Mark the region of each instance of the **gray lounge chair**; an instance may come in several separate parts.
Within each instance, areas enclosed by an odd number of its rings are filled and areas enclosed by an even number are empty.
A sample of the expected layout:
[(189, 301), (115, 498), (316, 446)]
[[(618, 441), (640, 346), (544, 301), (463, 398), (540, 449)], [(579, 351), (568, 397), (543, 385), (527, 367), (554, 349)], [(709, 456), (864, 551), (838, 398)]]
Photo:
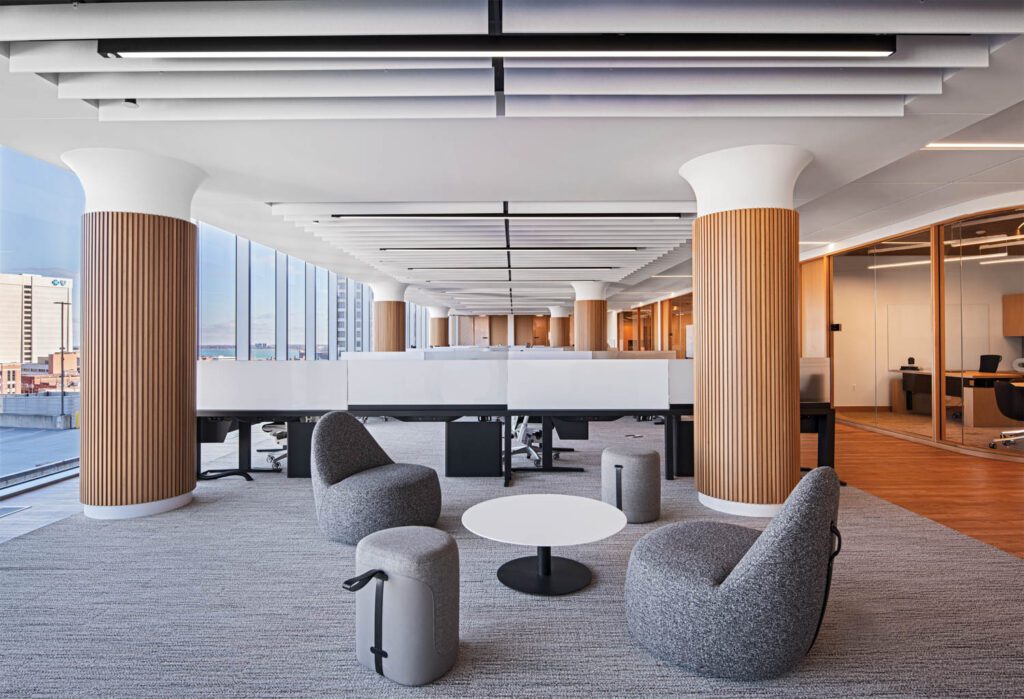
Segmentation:
[(333, 412), (321, 417), (313, 431), (312, 444), (312, 484), (318, 522), (325, 535), (332, 540), (354, 545), (365, 536), (383, 529), (402, 526), (433, 526), (440, 516), (441, 496), (437, 472), (422, 465), (394, 463), (359, 421), (347, 413)]
[(771, 679), (792, 669), (813, 645), (825, 610), (834, 555), (838, 554), (839, 532), (836, 526), (840, 485), (834, 470), (826, 467), (808, 472), (790, 495), (783, 508), (763, 532), (727, 523), (704, 521), (683, 522), (662, 527), (643, 537), (634, 548), (629, 562), (625, 593), (628, 629), (637, 642), (654, 655), (700, 675), (747, 680)]

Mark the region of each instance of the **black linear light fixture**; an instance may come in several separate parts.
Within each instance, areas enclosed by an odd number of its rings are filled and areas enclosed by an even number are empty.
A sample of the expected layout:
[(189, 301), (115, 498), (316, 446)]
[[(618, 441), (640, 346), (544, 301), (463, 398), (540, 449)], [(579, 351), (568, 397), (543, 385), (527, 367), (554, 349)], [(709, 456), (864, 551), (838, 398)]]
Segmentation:
[(453, 267), (410, 267), (406, 269), (409, 271), (418, 271), (431, 270), (435, 271), (444, 270), (496, 270), (507, 271), (530, 270), (610, 270), (619, 269), (619, 267), (611, 266), (510, 266), (503, 265), (499, 266), (475, 266)]
[(896, 51), (896, 37), (891, 35), (745, 34), (496, 34), (471, 35), (308, 36), (304, 37), (199, 37), (100, 39), (97, 52), (105, 58), (196, 59), (245, 58), (549, 58), (876, 58), (891, 56)]
[(441, 247), (381, 247), (378, 251), (385, 252), (410, 251), (564, 251), (587, 252), (593, 251), (598, 252), (608, 251), (627, 252), (637, 252), (643, 248), (635, 246), (526, 246), (521, 247), (491, 246), (443, 246)]
[(337, 220), (492, 220), (500, 221), (507, 220), (672, 220), (676, 221), (690, 218), (693, 215), (676, 212), (630, 212), (614, 213), (606, 212), (584, 213), (496, 213), (382, 213), (360, 214), (331, 214), (329, 218)]

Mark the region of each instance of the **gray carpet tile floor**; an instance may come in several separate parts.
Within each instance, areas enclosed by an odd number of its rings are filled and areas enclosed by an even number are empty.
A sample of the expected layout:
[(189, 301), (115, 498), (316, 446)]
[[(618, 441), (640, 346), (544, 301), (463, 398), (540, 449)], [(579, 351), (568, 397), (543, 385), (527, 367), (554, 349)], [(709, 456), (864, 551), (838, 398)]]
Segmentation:
[[(460, 526), (460, 514), (472, 504), (501, 495), (548, 492), (599, 496), (599, 450), (617, 442), (661, 447), (661, 428), (625, 420), (592, 425), (590, 441), (571, 443), (580, 451), (563, 456), (564, 463), (587, 466), (585, 474), (522, 474), (507, 491), (497, 479), (442, 479), (444, 503), (440, 527), (456, 536), (461, 551), (461, 649), (457, 667), (434, 685), (410, 690), (383, 679), (355, 663), (353, 641), (354, 596), (341, 590), (341, 581), (353, 573), (354, 548), (325, 541), (316, 525), (309, 482), (262, 473), (253, 484), (231, 479), (200, 483), (193, 506), (133, 522), (94, 521), (77, 514), (0, 544), (0, 693), (4, 696), (175, 697), (332, 696), (336, 697), (757, 696), (1020, 696), (1024, 682), (1024, 561), (855, 489), (843, 489), (840, 520), (845, 546), (837, 562), (830, 606), (817, 645), (793, 674), (765, 683), (741, 683), (699, 678), (647, 655), (630, 641), (623, 618), (623, 584), (630, 549), (642, 534), (669, 522), (705, 517), (763, 528), (765, 521), (727, 517), (700, 506), (690, 478), (664, 483), (662, 520), (628, 527), (609, 540), (556, 552), (576, 558), (594, 569), (595, 582), (583, 592), (563, 598), (534, 598), (503, 587), (494, 576), (499, 564), (530, 551), (476, 537)], [(443, 459), (443, 425), (373, 422), (370, 427), (394, 459), (439, 467)]]

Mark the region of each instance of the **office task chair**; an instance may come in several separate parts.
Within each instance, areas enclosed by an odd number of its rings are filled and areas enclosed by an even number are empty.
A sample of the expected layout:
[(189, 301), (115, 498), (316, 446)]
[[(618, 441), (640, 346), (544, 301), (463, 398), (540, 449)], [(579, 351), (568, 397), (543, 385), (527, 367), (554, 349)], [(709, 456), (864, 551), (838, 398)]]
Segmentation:
[(512, 426), (513, 433), (519, 445), (513, 447), (511, 452), (513, 456), (523, 454), (536, 465), (540, 465), (541, 457), (539, 450), (541, 449), (540, 438), (541, 434), (539, 430), (531, 432), (529, 428), (529, 416), (514, 416)]
[(434, 526), (441, 512), (441, 494), (437, 472), (427, 466), (394, 462), (355, 417), (343, 412), (329, 412), (318, 421), (312, 435), (312, 484), (316, 515), (322, 531), (331, 540), (353, 545), (369, 534), (388, 528), (404, 526)]
[(729, 523), (712, 521), (689, 521), (666, 525), (646, 535), (635, 545), (628, 564), (625, 589), (625, 608), (628, 631), (635, 641), (653, 655), (699, 675), (744, 680), (761, 680), (776, 677), (794, 668), (814, 644), (826, 611), (834, 559), (841, 549), (841, 539), (836, 524), (840, 493), (839, 480), (833, 468), (817, 468), (803, 477), (780, 511), (763, 532)]
[[(997, 407), (1004, 416), (1015, 421), (1024, 421), (1024, 387), (1016, 387), (1009, 381), (997, 381), (994, 388)], [(992, 440), (989, 444), (989, 448), (996, 449), (998, 444), (1015, 445), (1017, 440), (1024, 440), (1024, 429), (1011, 429), (1001, 431), (998, 438)]]
[(287, 459), (287, 438), (288, 432), (286, 423), (276, 422), (264, 423), (261, 427), (262, 431), (274, 438), (277, 444), (275, 448), (265, 448), (257, 449), (257, 452), (267, 454), (267, 461), (271, 464), (271, 468), (263, 469), (253, 469), (253, 470), (269, 472), (280, 472), (282, 469), (282, 462)]
[[(981, 355), (979, 365), (979, 371), (987, 373), (997, 372), (1002, 358), (1000, 355), (985, 354), (987, 355)], [(973, 382), (975, 387), (980, 387), (989, 388), (993, 387), (995, 383), (995, 379), (982, 379), (977, 379)]]

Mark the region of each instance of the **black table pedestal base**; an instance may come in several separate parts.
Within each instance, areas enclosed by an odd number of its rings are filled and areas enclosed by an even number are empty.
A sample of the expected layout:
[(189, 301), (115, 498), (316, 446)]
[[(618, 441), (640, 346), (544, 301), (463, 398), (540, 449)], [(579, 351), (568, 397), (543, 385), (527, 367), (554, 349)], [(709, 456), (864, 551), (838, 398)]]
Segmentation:
[(578, 562), (567, 558), (551, 556), (550, 547), (538, 547), (538, 555), (515, 559), (504, 564), (497, 570), (497, 577), (506, 586), (517, 591), (540, 596), (559, 596), (576, 592), (588, 586), (593, 578), (589, 568)]

